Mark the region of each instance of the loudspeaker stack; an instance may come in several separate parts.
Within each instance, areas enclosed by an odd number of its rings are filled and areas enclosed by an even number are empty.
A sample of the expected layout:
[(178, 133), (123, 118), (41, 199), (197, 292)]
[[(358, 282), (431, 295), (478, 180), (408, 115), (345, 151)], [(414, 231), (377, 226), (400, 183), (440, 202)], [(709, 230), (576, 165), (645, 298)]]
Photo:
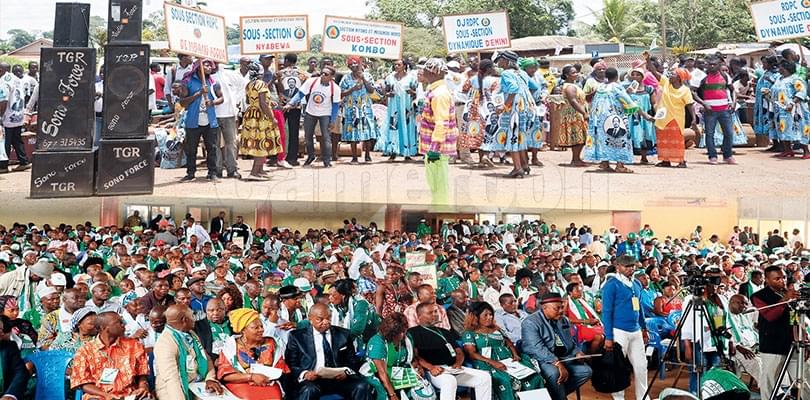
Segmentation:
[(108, 43), (105, 47), (104, 66), (103, 120), (96, 179), (96, 195), (152, 194), (154, 186), (154, 137), (148, 136), (148, 122), (150, 115), (148, 100), (149, 82), (152, 78), (149, 72), (149, 46), (140, 42), (142, 26), (142, 0), (110, 0), (108, 20)]
[(31, 178), (30, 195), (35, 198), (90, 196), (93, 192), (93, 176), (95, 157), (93, 146), (94, 95), (96, 62), (96, 49), (87, 47), (90, 5), (77, 3), (57, 3), (54, 31), (54, 48), (41, 48), (41, 79), (39, 87), (39, 124)]

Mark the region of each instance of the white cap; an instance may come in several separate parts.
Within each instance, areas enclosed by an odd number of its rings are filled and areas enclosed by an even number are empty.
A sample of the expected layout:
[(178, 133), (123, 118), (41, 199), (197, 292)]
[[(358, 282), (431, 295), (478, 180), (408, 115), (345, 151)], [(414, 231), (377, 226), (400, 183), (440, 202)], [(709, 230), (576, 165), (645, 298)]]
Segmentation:
[(49, 280), (52, 286), (66, 286), (67, 283), (65, 275), (59, 272), (54, 272), (51, 276)]
[(198, 272), (206, 272), (207, 274), (208, 270), (207, 267), (203, 266), (197, 266), (199, 267), (194, 267), (191, 271), (191, 273), (192, 275)]

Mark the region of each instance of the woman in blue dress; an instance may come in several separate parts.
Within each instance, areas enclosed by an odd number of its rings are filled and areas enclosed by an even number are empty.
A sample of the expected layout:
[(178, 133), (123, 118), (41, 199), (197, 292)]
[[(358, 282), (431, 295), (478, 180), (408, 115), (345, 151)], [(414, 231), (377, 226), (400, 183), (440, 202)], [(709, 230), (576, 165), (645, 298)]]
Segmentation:
[(362, 150), (365, 154), (365, 162), (371, 162), (370, 153), (373, 147), (372, 142), (379, 138), (379, 129), (372, 108), (371, 94), (375, 91), (372, 76), (364, 71), (362, 60), (356, 56), (350, 56), (347, 60), (351, 73), (344, 76), (340, 83), (341, 95), (343, 102), (343, 126), (341, 140), (350, 143), (352, 155), (351, 164), (357, 164), (359, 155), (357, 151), (357, 144), (362, 142)]
[(539, 150), (542, 148), (546, 130), (545, 126), (546, 122), (546, 114), (547, 110), (545, 105), (546, 97), (549, 95), (548, 86), (544, 76), (538, 71), (539, 63), (536, 59), (532, 57), (519, 59), (519, 66), (521, 70), (521, 75), (527, 82), (531, 90), (532, 82), (536, 88), (532, 93), (533, 99), (535, 104), (534, 111), (535, 116), (528, 136), (528, 147), (531, 153), (531, 164), (537, 166), (544, 165), (539, 161), (538, 154)]
[(528, 147), (527, 135), (532, 128), (535, 116), (534, 103), (528, 82), (522, 78), (517, 66), (519, 56), (511, 51), (505, 51), (497, 54), (495, 61), (499, 67), (503, 69), (501, 75), (500, 88), (504, 98), (503, 104), (499, 108), (499, 128), (496, 135), (496, 139), (498, 143), (505, 146), (505, 150), (510, 153), (513, 163), (513, 169), (507, 176), (513, 178), (521, 178), (530, 173), (527, 151)]
[(796, 156), (793, 150), (794, 144), (801, 144), (804, 152), (803, 158), (809, 159), (807, 141), (805, 133), (806, 128), (810, 133), (810, 124), (807, 103), (808, 98), (806, 83), (796, 73), (796, 63), (784, 59), (779, 66), (780, 77), (771, 88), (771, 97), (774, 109), (774, 117), (779, 141), (784, 145), (784, 151), (777, 156), (787, 158)]
[(394, 161), (397, 156), (404, 156), (406, 161), (417, 154), (418, 143), (414, 105), (417, 83), (415, 74), (410, 74), (408, 64), (403, 60), (397, 60), (393, 67), (394, 71), (385, 78), (385, 93), (388, 99), (386, 120), (382, 127), (382, 134), (375, 146), (375, 150), (389, 156), (389, 161)]
[[(633, 172), (624, 165), (633, 163), (633, 146), (629, 131), (627, 127), (628, 121), (627, 116), (638, 113), (647, 120), (654, 120), (649, 115), (638, 107), (632, 100), (624, 87), (618, 83), (618, 71), (614, 68), (609, 68), (605, 71), (608, 83), (598, 86), (591, 105), (587, 139), (584, 154), (585, 161), (599, 162), (599, 169), (610, 172), (631, 173)], [(616, 169), (610, 167), (610, 162), (616, 162)]]
[(779, 79), (778, 66), (778, 61), (775, 55), (771, 55), (762, 58), (763, 71), (756, 83), (755, 93), (754, 116), (753, 128), (756, 135), (759, 136), (771, 137), (774, 130), (773, 119), (773, 115), (769, 93), (771, 88), (776, 80)]
[[(628, 117), (628, 128), (633, 144), (633, 149), (638, 151), (641, 157), (640, 164), (644, 165), (649, 164), (647, 156), (655, 153), (656, 137), (654, 124), (646, 119), (642, 118), (640, 114), (633, 114)], [(632, 101), (642, 110), (652, 110), (652, 104), (651, 99), (654, 92), (654, 88), (643, 83), (645, 76), (645, 72), (643, 68), (635, 68), (630, 72), (626, 87)]]
[(484, 59), (479, 62), (478, 73), (468, 81), (469, 87), (465, 86), (466, 102), (463, 114), (464, 118), (464, 124), (459, 137), (459, 143), (464, 147), (470, 149), (478, 149), (479, 155), (479, 162), (481, 166), (491, 168), (495, 166), (489, 157), (490, 153), (505, 151), (503, 147), (496, 140), (496, 135), (498, 128), (498, 115), (496, 111), (495, 97), (499, 97), (500, 78), (491, 59)]

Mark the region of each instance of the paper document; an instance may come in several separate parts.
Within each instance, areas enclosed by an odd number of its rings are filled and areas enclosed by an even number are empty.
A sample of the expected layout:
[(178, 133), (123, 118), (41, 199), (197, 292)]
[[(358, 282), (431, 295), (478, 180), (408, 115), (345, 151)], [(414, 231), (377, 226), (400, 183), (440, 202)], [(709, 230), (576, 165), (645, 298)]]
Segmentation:
[(219, 395), (212, 393), (206, 391), (204, 382), (198, 382), (194, 383), (190, 383), (189, 388), (190, 392), (194, 395), (193, 397), (200, 400), (239, 400), (239, 398), (235, 396), (223, 386), (223, 394)]
[(551, 400), (548, 390), (544, 388), (545, 389), (540, 389), (518, 392), (517, 391), (517, 395), (520, 400)]
[(593, 355), (588, 355), (576, 356), (564, 359), (559, 360), (559, 361), (564, 362), (580, 360), (583, 360), (591, 358), (600, 357), (604, 355), (602, 354), (591, 354)]
[(250, 373), (260, 374), (265, 376), (271, 380), (276, 380), (280, 378), (283, 372), (281, 369), (267, 366), (259, 364), (252, 364), (250, 367)]
[(662, 107), (660, 107), (656, 112), (655, 116), (654, 117), (655, 120), (661, 120), (665, 118), (666, 118), (667, 112), (666, 108)]
[(342, 373), (347, 373), (347, 368), (322, 368), (318, 370), (317, 369), (316, 373), (320, 378), (329, 379), (333, 379)]
[(504, 364), (507, 368), (506, 372), (510, 375), (518, 379), (523, 379), (537, 372), (533, 369), (528, 367), (512, 359), (507, 359), (499, 361)]

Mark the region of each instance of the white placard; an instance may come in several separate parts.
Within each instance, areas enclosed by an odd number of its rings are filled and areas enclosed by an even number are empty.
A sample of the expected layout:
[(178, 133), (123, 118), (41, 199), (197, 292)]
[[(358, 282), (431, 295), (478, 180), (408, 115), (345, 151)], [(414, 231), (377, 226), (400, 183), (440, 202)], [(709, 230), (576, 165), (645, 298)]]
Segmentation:
[(226, 26), (224, 17), (199, 10), (165, 2), (164, 7), (165, 21), (170, 49), (175, 52), (214, 60), (218, 62), (228, 63), (227, 54)]
[(240, 17), (240, 41), (242, 54), (261, 54), (282, 52), (286, 53), (305, 52), (309, 50), (309, 40), (308, 17), (304, 15), (291, 15), (289, 16), (246, 16)]
[(322, 52), (327, 53), (347, 55), (355, 55), (364, 57), (400, 60), (402, 52), (402, 25), (398, 23), (331, 16), (326, 16), (325, 20), (322, 47)]
[(810, 36), (810, 2), (803, 0), (776, 0), (751, 3), (751, 12), (758, 41), (765, 42), (782, 41), (788, 39)]
[(511, 47), (509, 18), (507, 11), (496, 11), (488, 13), (443, 16), (443, 28), (447, 50), (451, 53), (459, 53), (492, 49), (507, 48)]

